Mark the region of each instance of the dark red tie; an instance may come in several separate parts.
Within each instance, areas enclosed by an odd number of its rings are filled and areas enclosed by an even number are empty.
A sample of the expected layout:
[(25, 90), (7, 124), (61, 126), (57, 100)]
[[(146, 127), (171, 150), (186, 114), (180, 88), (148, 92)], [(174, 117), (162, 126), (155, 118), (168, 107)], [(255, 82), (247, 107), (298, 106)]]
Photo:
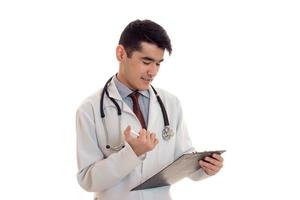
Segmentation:
[(140, 95), (138, 91), (135, 91), (129, 95), (131, 97), (133, 104), (133, 111), (139, 120), (141, 124), (142, 128), (147, 129), (143, 115), (140, 108), (138, 100), (139, 96)]

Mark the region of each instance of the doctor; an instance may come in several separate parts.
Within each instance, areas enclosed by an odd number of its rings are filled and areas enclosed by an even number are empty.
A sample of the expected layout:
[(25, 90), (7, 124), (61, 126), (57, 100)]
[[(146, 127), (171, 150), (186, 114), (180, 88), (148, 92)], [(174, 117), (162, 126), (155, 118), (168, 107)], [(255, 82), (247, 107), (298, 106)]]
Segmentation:
[[(119, 63), (119, 72), (108, 80), (104, 88), (87, 98), (78, 109), (76, 116), (78, 172), (77, 176), (80, 186), (87, 191), (95, 193), (95, 199), (100, 200), (136, 200), (171, 199), (169, 192), (170, 186), (134, 191), (129, 191), (156, 173), (185, 152), (190, 152), (194, 150), (185, 125), (183, 119), (182, 109), (179, 101), (175, 96), (161, 89), (152, 87), (151, 84), (158, 72), (166, 49), (170, 54), (172, 50), (170, 40), (165, 30), (159, 25), (149, 20), (136, 20), (127, 25), (121, 35), (119, 43), (116, 49), (116, 56)], [(193, 180), (199, 180), (215, 174), (222, 168), (223, 158), (216, 154), (199, 162), (201, 169), (189, 176)]]

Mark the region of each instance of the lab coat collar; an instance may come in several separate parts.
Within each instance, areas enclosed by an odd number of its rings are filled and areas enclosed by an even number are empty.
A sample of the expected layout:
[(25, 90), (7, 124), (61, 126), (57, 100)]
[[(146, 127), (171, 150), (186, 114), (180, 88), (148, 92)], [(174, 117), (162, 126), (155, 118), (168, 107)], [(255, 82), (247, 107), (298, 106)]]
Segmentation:
[[(109, 84), (107, 89), (109, 93), (110, 97), (114, 98), (117, 102), (118, 101), (121, 108), (122, 112), (126, 112), (130, 114), (134, 115), (133, 111), (129, 107), (123, 100), (116, 86), (114, 81), (112, 79)], [(108, 104), (111, 106), (116, 106), (109, 100), (110, 103)]]
[(114, 81), (113, 80), (111, 81), (110, 82), (107, 89), (109, 93), (110, 97), (114, 98), (114, 99), (122, 101), (122, 98), (120, 94), (119, 93)]

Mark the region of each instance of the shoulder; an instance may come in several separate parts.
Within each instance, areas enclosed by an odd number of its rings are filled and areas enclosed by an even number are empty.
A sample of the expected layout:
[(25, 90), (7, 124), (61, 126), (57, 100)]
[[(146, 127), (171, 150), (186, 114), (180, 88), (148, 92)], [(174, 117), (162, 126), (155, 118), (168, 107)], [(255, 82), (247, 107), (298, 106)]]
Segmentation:
[[(156, 89), (159, 96), (160, 96), (164, 106), (170, 119), (169, 119), (171, 124), (179, 122), (182, 118), (183, 115), (182, 108), (180, 101), (177, 96), (163, 89), (159, 88)], [(178, 125), (174, 124), (173, 124), (174, 127)]]
[(177, 96), (173, 94), (168, 91), (165, 90), (161, 88), (155, 88), (155, 90), (156, 90), (158, 94), (161, 98), (163, 102), (169, 104), (173, 104), (174, 106), (179, 105), (180, 105), (180, 102)]
[(84, 99), (80, 104), (77, 110), (79, 112), (87, 112), (89, 113), (95, 110), (99, 107), (100, 102), (100, 98), (102, 90), (102, 89), (96, 91)]

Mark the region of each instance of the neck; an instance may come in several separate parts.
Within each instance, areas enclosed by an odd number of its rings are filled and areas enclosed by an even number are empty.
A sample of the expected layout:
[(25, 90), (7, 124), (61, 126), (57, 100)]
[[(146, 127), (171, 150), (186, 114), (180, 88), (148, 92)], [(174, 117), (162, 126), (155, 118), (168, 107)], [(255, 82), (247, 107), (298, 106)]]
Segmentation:
[(127, 82), (120, 74), (120, 71), (116, 76), (117, 79), (131, 90), (133, 91), (138, 90), (130, 86)]

